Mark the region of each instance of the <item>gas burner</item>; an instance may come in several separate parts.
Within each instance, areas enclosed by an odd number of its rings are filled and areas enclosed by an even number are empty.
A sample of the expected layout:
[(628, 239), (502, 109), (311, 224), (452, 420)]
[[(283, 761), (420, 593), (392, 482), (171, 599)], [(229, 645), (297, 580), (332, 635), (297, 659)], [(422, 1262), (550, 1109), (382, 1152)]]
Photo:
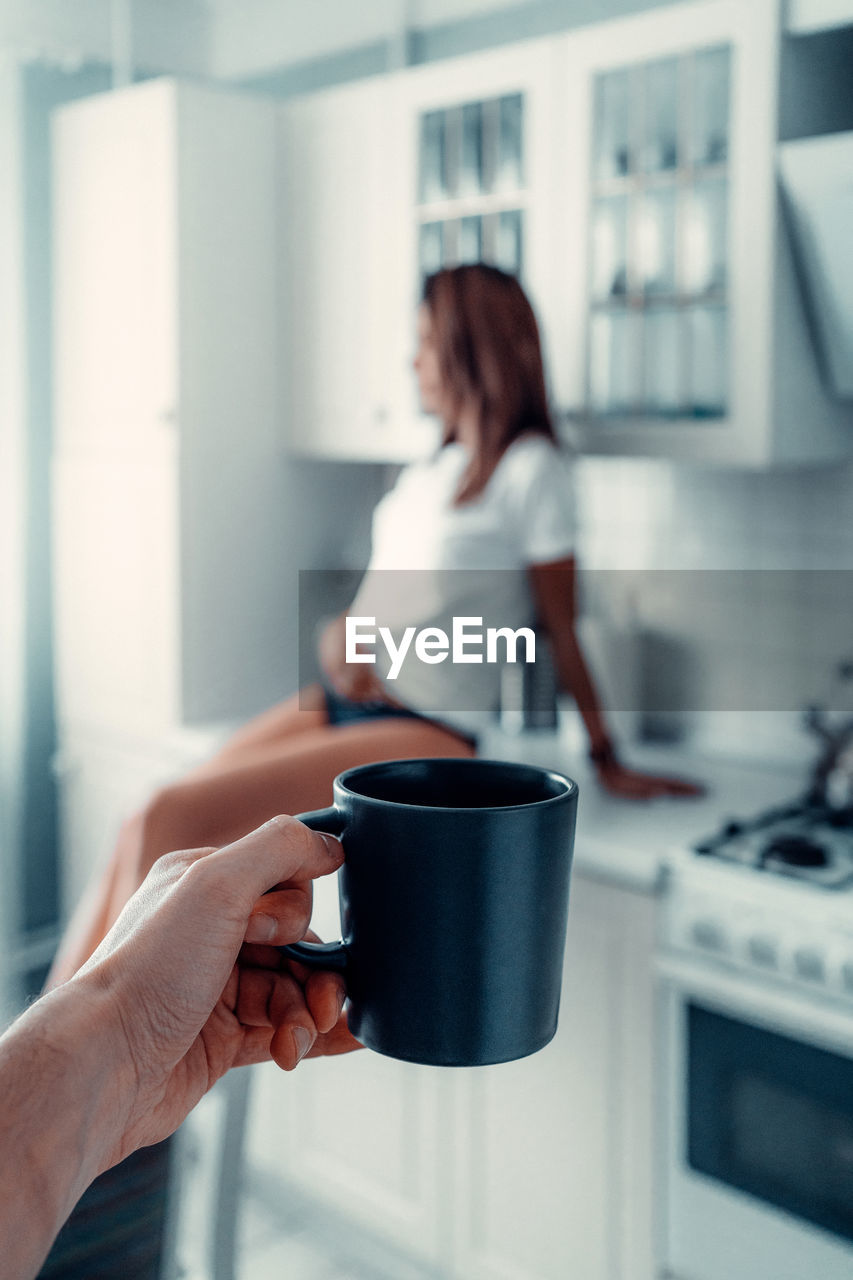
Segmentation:
[(827, 889), (853, 888), (853, 815), (850, 810), (832, 810), (807, 798), (786, 805), (769, 809), (749, 819), (731, 818), (725, 821), (715, 834), (694, 845), (694, 852), (760, 872), (797, 879)]
[(826, 867), (831, 860), (826, 848), (815, 840), (804, 835), (782, 833), (770, 839), (761, 852), (761, 865), (765, 865), (769, 862), (778, 861), (788, 866), (800, 868), (815, 868)]

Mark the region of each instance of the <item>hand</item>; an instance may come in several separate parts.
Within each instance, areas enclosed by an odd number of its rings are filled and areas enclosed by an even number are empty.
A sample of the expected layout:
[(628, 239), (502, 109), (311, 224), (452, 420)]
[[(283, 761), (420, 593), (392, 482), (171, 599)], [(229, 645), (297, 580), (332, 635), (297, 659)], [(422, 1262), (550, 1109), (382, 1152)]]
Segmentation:
[(665, 776), (652, 775), (629, 769), (614, 759), (596, 767), (598, 780), (605, 789), (614, 795), (631, 799), (649, 799), (662, 796), (691, 797), (699, 797), (705, 794), (705, 786), (692, 781)]
[(108, 1164), (171, 1134), (215, 1081), (231, 1067), (272, 1060), (288, 1071), (304, 1056), (342, 1053), (360, 1047), (350, 1034), (341, 1012), (345, 994), (341, 977), (329, 972), (311, 972), (284, 959), (275, 947), (304, 937), (311, 914), (311, 878), (336, 871), (344, 859), (340, 843), (287, 817), (279, 817), (230, 846), (173, 853), (160, 858), (96, 953), (68, 985), (95, 986), (112, 1018), (103, 1038), (119, 1065), (131, 1064), (133, 1081)]
[[(377, 701), (399, 706), (389, 695), (384, 685), (375, 673), (375, 665), (366, 663), (347, 663), (345, 643), (345, 615), (341, 615), (324, 628), (318, 644), (318, 655), (323, 672), (334, 690), (342, 696), (356, 702)], [(363, 648), (356, 647), (358, 652), (365, 652)]]

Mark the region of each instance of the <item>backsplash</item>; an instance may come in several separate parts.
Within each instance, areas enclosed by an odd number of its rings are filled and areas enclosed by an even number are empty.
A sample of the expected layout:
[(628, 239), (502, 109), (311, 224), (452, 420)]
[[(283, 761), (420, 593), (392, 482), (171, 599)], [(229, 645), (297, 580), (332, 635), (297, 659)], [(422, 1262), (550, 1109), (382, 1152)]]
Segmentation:
[[(586, 593), (598, 599), (600, 586), (610, 593), (614, 627), (634, 630), (633, 677), (638, 712), (631, 725), (644, 738), (686, 737), (709, 749), (764, 758), (811, 758), (815, 748), (801, 727), (801, 708), (808, 702), (842, 698), (831, 680), (840, 659), (853, 657), (853, 463), (841, 467), (765, 472), (699, 470), (660, 461), (582, 458), (575, 464), (580, 556)], [(625, 696), (604, 689), (615, 707)]]

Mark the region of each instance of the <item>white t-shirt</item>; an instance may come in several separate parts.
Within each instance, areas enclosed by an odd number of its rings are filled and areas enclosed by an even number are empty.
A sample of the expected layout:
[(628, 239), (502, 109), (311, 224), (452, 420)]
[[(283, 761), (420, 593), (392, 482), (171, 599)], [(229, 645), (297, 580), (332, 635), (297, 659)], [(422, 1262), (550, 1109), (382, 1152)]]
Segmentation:
[[(453, 617), (483, 617), (483, 626), (517, 629), (532, 624), (534, 606), (526, 567), (561, 559), (573, 554), (575, 527), (571, 475), (566, 459), (544, 436), (532, 433), (518, 438), (506, 449), (482, 494), (458, 507), (452, 504), (470, 456), (461, 444), (448, 444), (432, 458), (407, 466), (374, 511), (372, 530), (372, 551), (368, 569), (348, 615), (376, 617), (376, 626), (388, 626), (398, 641), (404, 627), (438, 627), (450, 637)], [(459, 664), (448, 658), (439, 664), (427, 665), (409, 652), (395, 680), (386, 679), (390, 663), (383, 644), (376, 644), (376, 671), (384, 678), (389, 694), (417, 711), (474, 733), (485, 724), (498, 702), (500, 671), (499, 664)]]

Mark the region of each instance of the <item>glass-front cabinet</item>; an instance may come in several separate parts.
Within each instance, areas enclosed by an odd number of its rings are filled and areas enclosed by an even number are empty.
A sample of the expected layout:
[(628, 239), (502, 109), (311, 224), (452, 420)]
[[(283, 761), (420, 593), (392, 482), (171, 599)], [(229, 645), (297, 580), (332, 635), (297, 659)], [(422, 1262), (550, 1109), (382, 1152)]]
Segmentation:
[(833, 457), (849, 452), (849, 415), (824, 392), (810, 340), (778, 198), (775, 169), (782, 13), (780, 0), (700, 0), (670, 5), (567, 33), (558, 84), (553, 197), (559, 212), (552, 248), (553, 276), (562, 297), (554, 313), (553, 380), (565, 432), (582, 451), (752, 465)]
[[(405, 121), (407, 167), (403, 177), (408, 194), (406, 270), (410, 284), (410, 307), (414, 311), (426, 276), (441, 267), (474, 262), (490, 263), (518, 276), (534, 302), (547, 341), (552, 299), (548, 284), (553, 202), (550, 196), (553, 153), (553, 82), (562, 46), (551, 37), (408, 69), (400, 80), (400, 116)], [(416, 419), (419, 413), (409, 386), (409, 408)]]
[(417, 205), (418, 263), (422, 277), (445, 265), (487, 261), (520, 276), (523, 268), (523, 233), (526, 198), (524, 157), (524, 93), (515, 92), (421, 112), (419, 123)]
[(727, 257), (730, 46), (723, 45), (597, 73), (593, 83), (592, 171), (590, 176), (589, 307), (587, 350), (587, 405), (595, 415), (622, 414), (705, 418), (725, 415), (728, 401), (727, 332)]

